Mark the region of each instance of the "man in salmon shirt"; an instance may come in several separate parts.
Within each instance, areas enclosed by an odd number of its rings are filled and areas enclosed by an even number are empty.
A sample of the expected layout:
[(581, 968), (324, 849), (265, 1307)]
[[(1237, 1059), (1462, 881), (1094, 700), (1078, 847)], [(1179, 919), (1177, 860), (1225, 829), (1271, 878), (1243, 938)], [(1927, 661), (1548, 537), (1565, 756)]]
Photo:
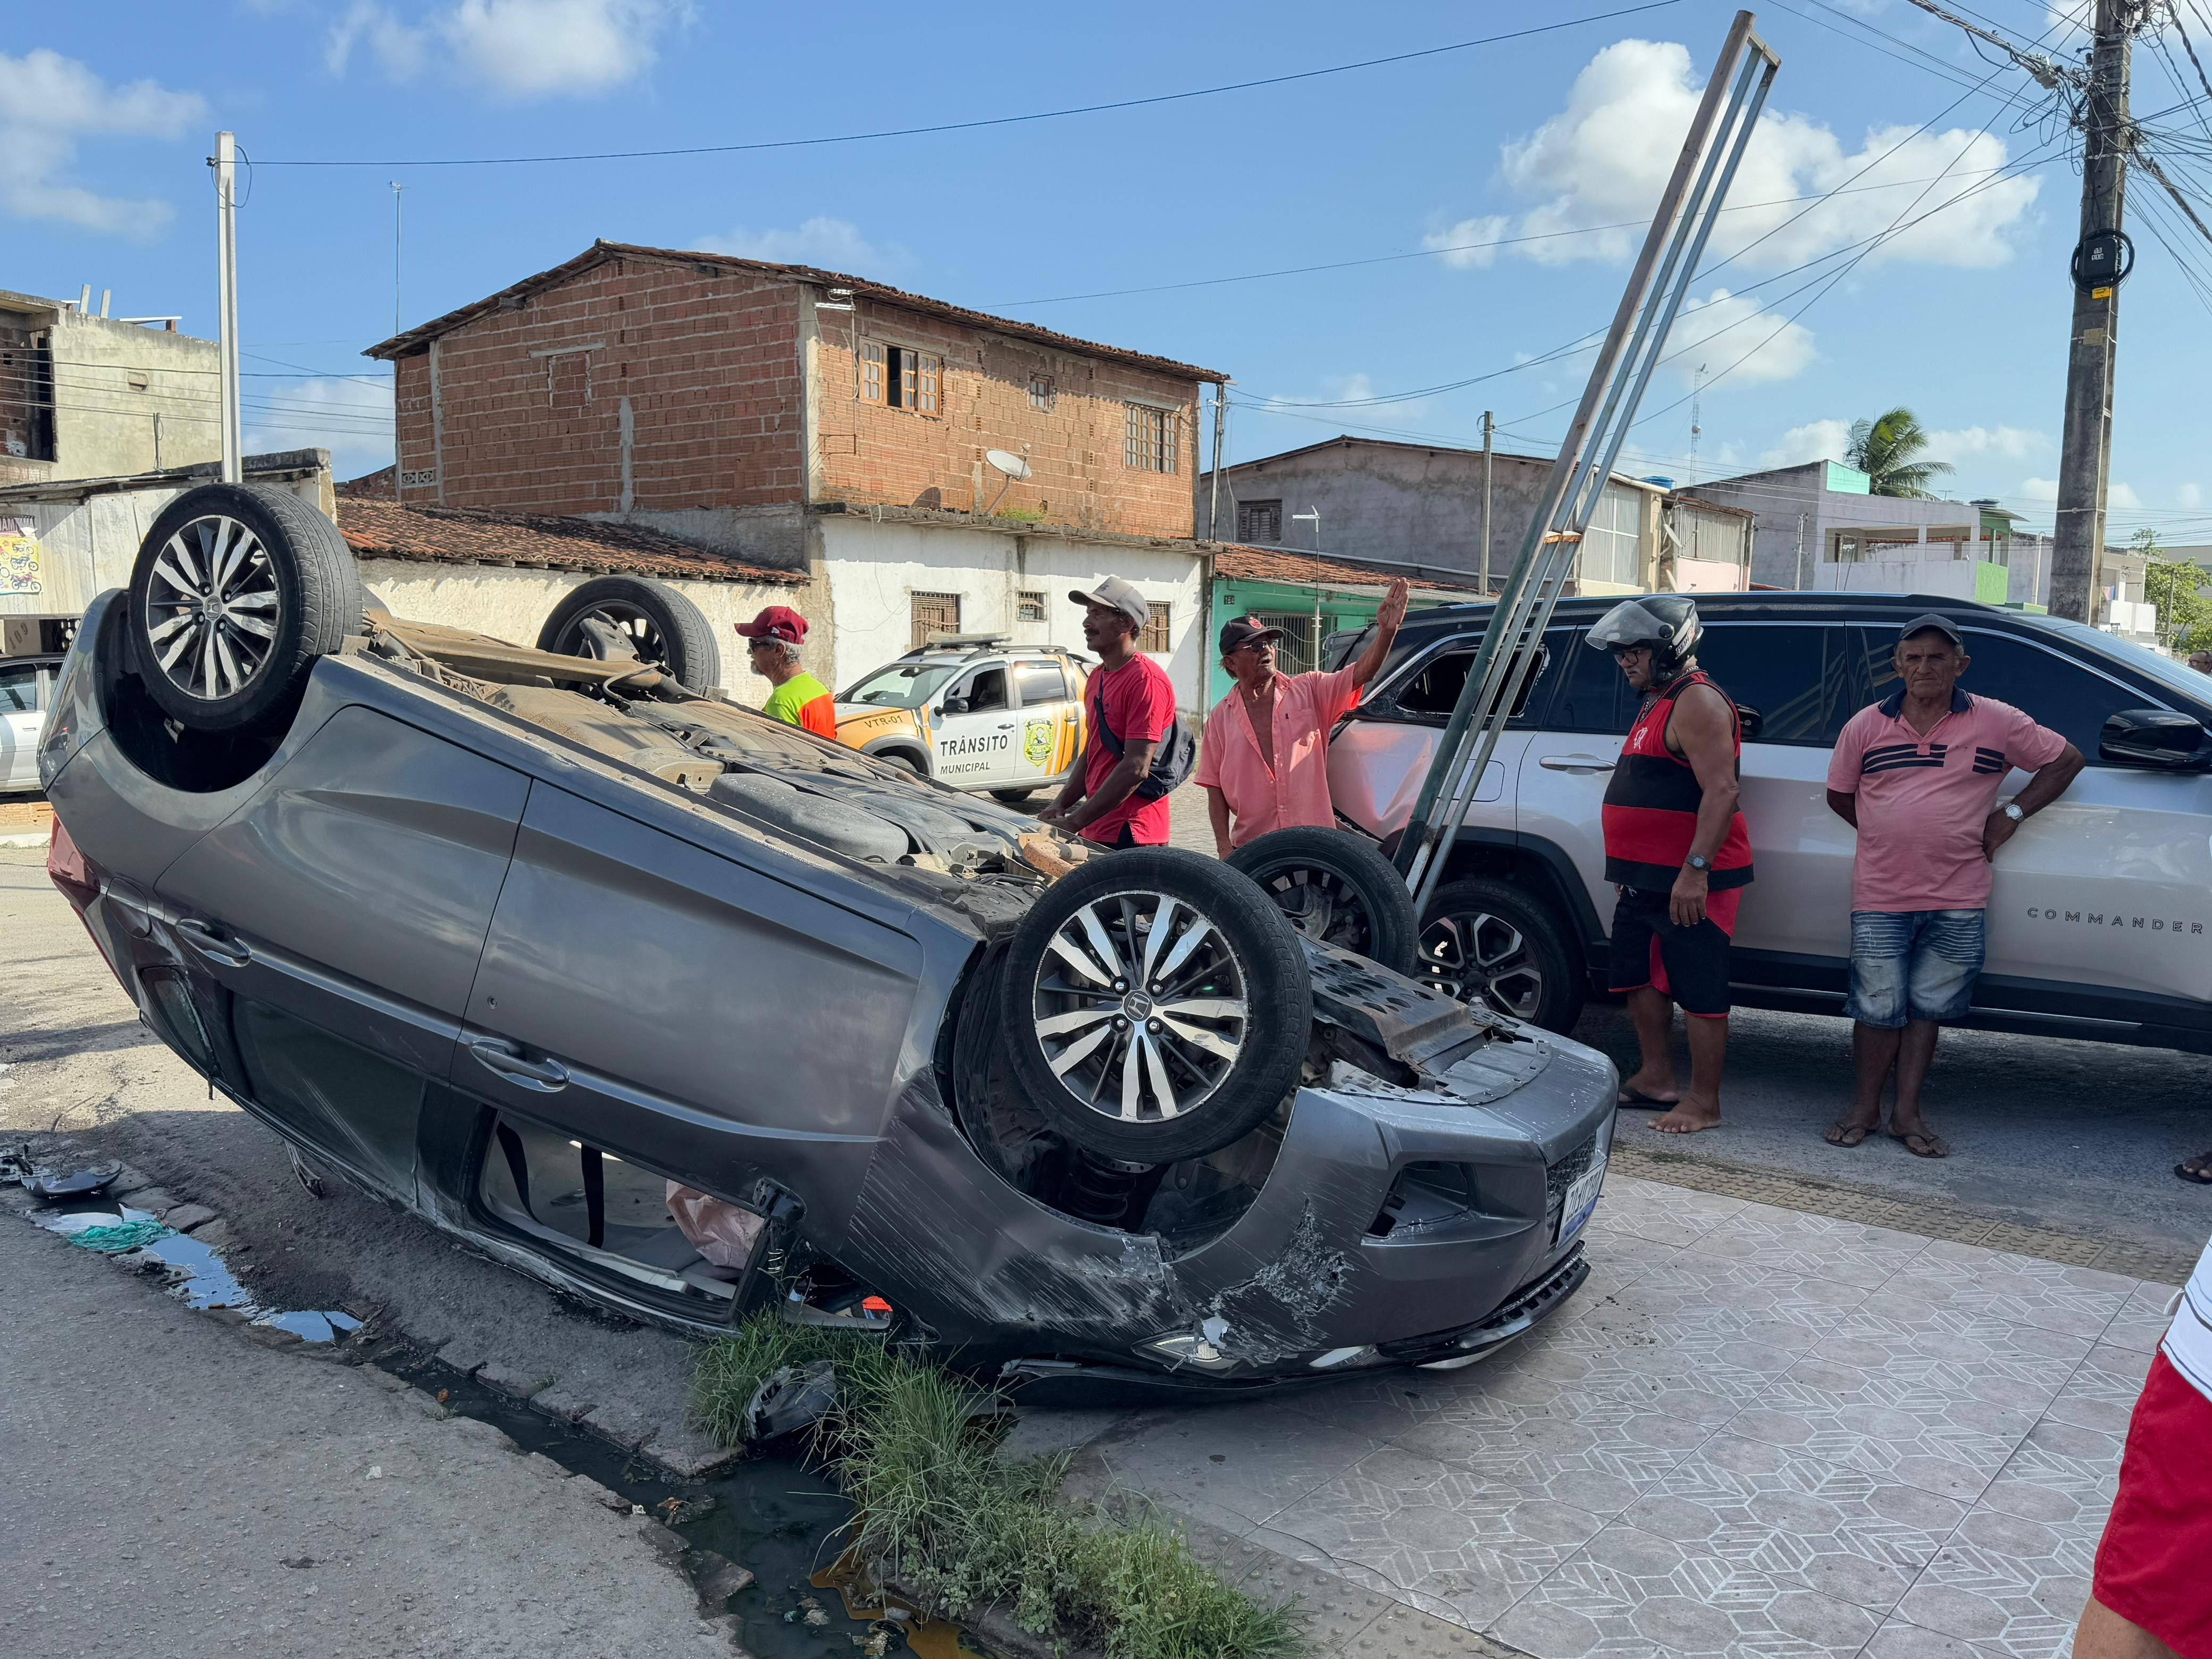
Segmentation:
[(1327, 781), (1328, 735), (1385, 663), (1407, 611), (1407, 584), (1403, 579), (1393, 581), (1378, 610), (1372, 643), (1357, 661), (1342, 670), (1285, 677), (1277, 672), (1274, 643), (1283, 630), (1263, 627), (1249, 617), (1231, 619), (1219, 630), (1220, 660), (1237, 683), (1208, 716), (1195, 782), (1206, 789), (1212, 830), (1221, 858), (1269, 830), (1294, 826), (1334, 827), (1335, 817)]

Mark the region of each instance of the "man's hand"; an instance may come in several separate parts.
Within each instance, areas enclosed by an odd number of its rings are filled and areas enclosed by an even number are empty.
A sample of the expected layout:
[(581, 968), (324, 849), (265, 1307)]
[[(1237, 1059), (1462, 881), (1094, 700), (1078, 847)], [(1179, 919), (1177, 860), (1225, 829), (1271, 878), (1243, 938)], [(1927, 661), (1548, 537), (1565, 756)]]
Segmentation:
[(1982, 840), (1986, 861), (1993, 861), (1995, 854), (2017, 831), (2019, 824), (2000, 809), (1991, 812), (1985, 821)]
[(1405, 578), (1393, 580), (1378, 609), (1376, 621), (1378, 630), (1387, 635), (1394, 635), (1402, 624), (1407, 608), (1409, 585)]
[(1694, 871), (1686, 866), (1680, 872), (1670, 892), (1669, 907), (1670, 918), (1677, 927), (1693, 927), (1706, 920), (1709, 878), (1705, 872)]

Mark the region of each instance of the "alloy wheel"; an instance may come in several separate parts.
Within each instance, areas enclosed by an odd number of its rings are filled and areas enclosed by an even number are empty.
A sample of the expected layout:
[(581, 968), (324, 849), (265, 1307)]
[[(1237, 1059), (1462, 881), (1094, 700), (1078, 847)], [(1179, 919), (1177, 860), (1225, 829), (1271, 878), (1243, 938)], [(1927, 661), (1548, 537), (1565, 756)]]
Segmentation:
[(1371, 955), (1372, 925), (1365, 906), (1354, 889), (1340, 873), (1320, 869), (1297, 866), (1257, 878), (1258, 883), (1289, 919), (1300, 934), (1363, 956)]
[(145, 637), (165, 678), (190, 697), (210, 703), (236, 696), (258, 675), (275, 647), (282, 598), (275, 567), (255, 532), (238, 520), (220, 515), (192, 520), (169, 538), (154, 566), (146, 592)]
[(1492, 912), (1474, 911), (1436, 916), (1423, 933), (1419, 951), (1421, 977), (1460, 1001), (1481, 1000), (1497, 1011), (1522, 1020), (1533, 1020), (1541, 1005), (1545, 988), (1542, 970), (1522, 930)]
[(610, 600), (581, 611), (568, 619), (551, 649), (562, 654), (603, 658), (602, 642), (583, 626), (587, 620), (605, 624), (628, 642), (631, 653), (642, 665), (665, 669), (668, 651), (659, 625), (641, 608)]
[(1054, 933), (1037, 971), (1032, 1002), (1036, 1034), (1051, 1071), (1076, 1098), (1094, 1111), (1127, 1123), (1163, 1123), (1200, 1108), (1226, 1079), (1238, 1059), (1249, 1019), (1245, 969), (1220, 930), (1187, 901), (1156, 892), (1135, 890), (1105, 895), (1082, 906)]

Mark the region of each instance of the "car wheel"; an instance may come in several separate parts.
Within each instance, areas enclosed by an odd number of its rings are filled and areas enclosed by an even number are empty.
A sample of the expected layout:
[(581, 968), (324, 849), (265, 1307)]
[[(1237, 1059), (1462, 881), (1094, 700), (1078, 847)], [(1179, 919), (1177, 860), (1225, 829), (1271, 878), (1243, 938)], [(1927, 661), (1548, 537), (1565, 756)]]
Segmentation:
[(626, 646), (641, 663), (662, 669), (685, 688), (696, 691), (721, 684), (720, 653), (711, 626), (695, 604), (670, 586), (647, 579), (616, 575), (592, 579), (572, 590), (553, 608), (536, 641), (538, 650), (603, 659), (613, 654), (609, 646)]
[(896, 749), (872, 752), (872, 757), (886, 763), (917, 778), (927, 777), (927, 773), (921, 763), (909, 751)]
[(1247, 881), (1206, 857), (1177, 849), (1145, 847), (1092, 859), (1049, 887), (1017, 928), (1009, 947), (1001, 998), (1003, 1032), (1016, 1079), (1053, 1127), (1072, 1143), (1108, 1158), (1151, 1166), (1205, 1155), (1239, 1139), (1272, 1115), (1297, 1084), (1309, 1036), (1312, 996), (1305, 957), (1287, 918)]
[(1322, 827), (1293, 827), (1264, 834), (1231, 854), (1227, 863), (1260, 885), (1301, 933), (1358, 954), (1401, 973), (1414, 973), (1419, 929), (1409, 890), (1402, 878), (1370, 841), (1349, 830)]
[(1585, 1000), (1585, 986), (1566, 934), (1550, 907), (1504, 881), (1470, 878), (1444, 884), (1433, 896), (1424, 918), (1419, 943), (1418, 976), (1454, 997), (1563, 1034), (1571, 1030)]
[(131, 663), (160, 709), (189, 730), (207, 733), (242, 733), (289, 714), (316, 660), (339, 649), (347, 635), (361, 629), (364, 603), (356, 564), (337, 527), (313, 507), (285, 491), (265, 486), (217, 483), (185, 491), (160, 514), (142, 544), (131, 575), (128, 635)]
[(1030, 801), (1036, 792), (1029, 788), (994, 789), (990, 792), (993, 799), (1009, 806), (1024, 806)]

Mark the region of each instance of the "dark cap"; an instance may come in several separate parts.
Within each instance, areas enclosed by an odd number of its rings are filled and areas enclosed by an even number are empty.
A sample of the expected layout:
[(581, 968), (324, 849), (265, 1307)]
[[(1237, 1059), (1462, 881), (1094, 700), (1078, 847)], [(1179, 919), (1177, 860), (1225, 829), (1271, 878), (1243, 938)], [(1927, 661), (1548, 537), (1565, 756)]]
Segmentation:
[(1899, 641), (1900, 645), (1917, 634), (1931, 629), (1942, 633), (1956, 647), (1963, 650), (1966, 643), (1961, 631), (1954, 623), (1946, 617), (1936, 613), (1924, 613), (1906, 623), (1900, 630)]
[(1219, 653), (1224, 657), (1249, 644), (1262, 641), (1278, 641), (1285, 635), (1281, 629), (1261, 625), (1253, 617), (1246, 616), (1233, 618), (1224, 623), (1218, 634)]

